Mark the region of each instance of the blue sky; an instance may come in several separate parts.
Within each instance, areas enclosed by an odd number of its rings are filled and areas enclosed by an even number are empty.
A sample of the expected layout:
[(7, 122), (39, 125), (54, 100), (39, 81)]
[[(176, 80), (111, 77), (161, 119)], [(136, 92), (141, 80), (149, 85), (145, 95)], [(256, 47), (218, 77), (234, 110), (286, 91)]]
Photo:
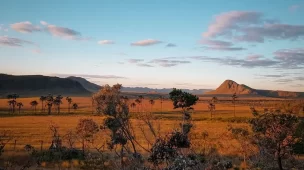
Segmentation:
[(108, 84), (121, 83), (125, 86), (144, 86), (158, 88), (215, 88), (226, 79), (231, 79), (254, 88), (304, 91), (304, 42), (304, 1), (294, 1), (278, 0), (266, 1), (262, 0), (228, 1), (221, 0), (203, 1), (113, 1), (55, 1), (16, 1), (12, 1), (1, 1), (0, 12), (0, 72), (4, 73), (21, 75), (28, 74), (39, 74), (65, 77), (70, 75), (81, 76), (99, 84)]

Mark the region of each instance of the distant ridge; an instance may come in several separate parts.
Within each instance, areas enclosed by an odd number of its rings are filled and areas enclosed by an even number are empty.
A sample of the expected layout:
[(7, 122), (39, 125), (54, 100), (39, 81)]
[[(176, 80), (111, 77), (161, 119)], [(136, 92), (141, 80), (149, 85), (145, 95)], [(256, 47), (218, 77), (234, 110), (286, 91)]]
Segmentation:
[(70, 76), (71, 77), (67, 77), (67, 78), (78, 82), (87, 90), (91, 92), (97, 92), (100, 88), (101, 90), (101, 86), (98, 85), (88, 81), (84, 78), (80, 77)]
[(239, 84), (232, 80), (225, 80), (217, 89), (209, 92), (204, 93), (206, 94), (219, 95), (230, 95), (235, 93), (238, 95), (245, 95), (271, 97), (291, 97), (295, 98), (300, 97), (304, 97), (304, 92), (295, 92), (275, 90), (264, 90), (254, 89), (248, 86), (243, 84)]
[(0, 97), (4, 97), (8, 94), (15, 93), (25, 97), (36, 96), (51, 94), (56, 95), (61, 94), (59, 95), (80, 96), (85, 96), (92, 94), (87, 90), (77, 81), (71, 79), (55, 77), (46, 76), (38, 75), (24, 75), (20, 76), (14, 75), (0, 74)]

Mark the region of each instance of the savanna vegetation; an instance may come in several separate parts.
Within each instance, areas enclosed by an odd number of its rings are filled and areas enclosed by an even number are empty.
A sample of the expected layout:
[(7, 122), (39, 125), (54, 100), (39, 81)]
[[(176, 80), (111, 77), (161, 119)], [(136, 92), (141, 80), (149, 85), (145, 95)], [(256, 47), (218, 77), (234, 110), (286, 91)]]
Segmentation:
[(106, 85), (90, 98), (47, 95), (36, 98), (21, 98), (16, 94), (8, 95), (6, 99), (0, 99), (1, 116), (0, 121), (0, 166), (4, 169), (144, 169), (165, 169), (172, 170), (195, 169), (294, 169), (303, 169), (304, 163), (302, 156), (304, 149), (304, 122), (302, 118), (304, 104), (302, 100), (284, 100), (244, 99), (235, 94), (226, 98), (216, 97), (202, 98), (175, 88), (166, 96), (133, 95), (125, 96), (121, 91), (122, 86), (118, 84), (113, 86)]

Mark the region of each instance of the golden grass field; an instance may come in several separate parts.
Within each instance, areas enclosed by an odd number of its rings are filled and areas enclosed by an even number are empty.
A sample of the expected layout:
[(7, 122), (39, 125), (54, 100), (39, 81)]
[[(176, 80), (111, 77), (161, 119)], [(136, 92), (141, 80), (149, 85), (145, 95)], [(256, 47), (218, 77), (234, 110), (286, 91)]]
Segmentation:
[[(6, 156), (10, 155), (11, 156), (16, 154), (16, 152), (24, 152), (24, 145), (29, 144), (40, 150), (41, 145), (41, 141), (43, 141), (43, 149), (47, 149), (51, 143), (52, 134), (49, 127), (52, 124), (59, 126), (59, 132), (62, 137), (69, 131), (75, 131), (78, 121), (83, 118), (91, 118), (101, 125), (103, 121), (104, 116), (97, 116), (92, 114), (92, 103), (90, 97), (72, 97), (73, 101), (79, 105), (79, 109), (75, 111), (71, 110), (71, 113), (67, 113), (68, 104), (66, 100), (63, 100), (63, 104), (61, 106), (61, 113), (58, 115), (54, 109), (51, 115), (45, 113), (41, 113), (41, 104), (38, 98), (23, 98), (17, 99), (18, 102), (22, 102), (24, 106), (22, 109), (20, 115), (17, 110), (14, 114), (8, 112), (8, 105), (6, 99), (0, 99), (0, 108), (1, 112), (0, 123), (0, 130), (9, 130), (14, 136), (14, 140), (9, 143), (6, 147)], [(234, 112), (233, 104), (229, 102), (219, 102), (216, 106), (216, 110), (212, 120), (210, 117), (210, 113), (208, 110), (208, 104), (206, 100), (200, 100), (194, 107), (192, 118), (194, 124), (194, 128), (191, 132), (193, 138), (192, 143), (197, 149), (201, 149), (201, 134), (207, 131), (209, 135), (208, 140), (209, 144), (217, 147), (219, 153), (225, 155), (239, 155), (239, 146), (236, 141), (227, 137), (228, 131), (227, 129), (228, 125), (237, 126), (248, 127), (248, 124), (244, 123), (234, 123), (227, 121), (221, 121), (226, 119), (233, 118)], [(160, 100), (155, 100), (155, 104), (151, 106), (148, 99), (144, 99), (141, 107), (139, 104), (136, 108), (130, 108), (131, 112), (131, 120), (136, 136), (136, 138), (141, 145), (149, 149), (149, 145), (142, 132), (139, 127), (145, 127), (147, 133), (148, 129), (143, 124), (141, 120), (136, 119), (136, 115), (143, 113), (150, 112), (156, 116), (157, 120), (155, 126), (159, 126), (161, 134), (164, 135), (174, 129), (179, 128), (179, 124), (181, 119), (181, 115), (178, 109), (174, 110), (171, 100), (164, 100), (161, 106)], [(246, 118), (251, 117), (250, 106), (241, 102), (236, 104), (236, 116), (239, 118)], [(102, 144), (108, 139), (104, 133), (100, 132), (95, 143), (96, 146)], [(34, 113), (29, 103), (36, 99), (39, 103), (37, 107), (37, 113)], [(80, 148), (80, 143), (76, 141), (76, 146)], [(260, 111), (264, 107), (257, 107)], [(129, 100), (130, 104), (134, 101), (133, 100)], [(16, 139), (16, 145), (14, 144)], [(15, 151), (11, 151), (15, 148)]]

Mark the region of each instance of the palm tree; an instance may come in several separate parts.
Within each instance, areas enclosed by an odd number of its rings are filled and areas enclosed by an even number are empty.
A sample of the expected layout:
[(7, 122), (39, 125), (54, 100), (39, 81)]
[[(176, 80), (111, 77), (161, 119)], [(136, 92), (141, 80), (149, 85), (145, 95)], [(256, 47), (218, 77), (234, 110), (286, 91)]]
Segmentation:
[(36, 115), (36, 107), (38, 104), (39, 103), (35, 100), (31, 102), (30, 101), (30, 105), (32, 106), (32, 109), (33, 107)]
[(15, 107), (17, 103), (16, 99), (20, 96), (16, 94), (9, 94), (8, 96), (7, 94), (7, 99), (11, 100), (8, 102), (13, 113), (15, 112)]
[(21, 107), (23, 107), (23, 106), (22, 102), (19, 102), (15, 105), (17, 105), (19, 112), (20, 115)]
[(218, 102), (218, 98), (214, 96), (214, 98), (213, 96), (211, 100), (213, 103), (217, 103)]
[(235, 92), (231, 97), (232, 97), (232, 102), (234, 106), (234, 117), (236, 117), (235, 107), (236, 99), (238, 98)]
[(156, 102), (152, 99), (150, 99), (149, 102), (151, 105), (151, 111), (152, 113), (152, 108), (155, 103)]
[(48, 102), (46, 104), (48, 108), (48, 114), (51, 114), (52, 107), (53, 105), (54, 99), (53, 95), (49, 94), (46, 98), (46, 102)]
[(16, 104), (16, 101), (14, 100), (10, 100), (8, 101), (9, 107), (9, 112), (12, 112), (13, 114), (13, 109)]
[(134, 102), (132, 103), (130, 104), (132, 105), (130, 105), (133, 110), (135, 109), (136, 105)]
[(78, 108), (78, 104), (76, 103), (75, 102), (72, 106), (72, 107), (74, 110), (75, 112)]
[(209, 102), (208, 108), (210, 112), (211, 120), (212, 118), (213, 113), (215, 110), (215, 104), (213, 102)]
[(68, 102), (68, 113), (70, 113), (70, 106), (72, 102), (72, 98), (70, 97), (66, 97), (66, 99)]
[(144, 97), (141, 95), (139, 95), (138, 98), (140, 100), (141, 112), (142, 110), (142, 106)]
[(45, 96), (41, 96), (40, 99), (42, 107), (42, 112), (44, 112), (44, 101), (46, 101), (47, 97)]
[(57, 96), (56, 96), (53, 102), (56, 107), (57, 105), (57, 112), (59, 115), (60, 111), (60, 106), (62, 103), (62, 99), (64, 98), (60, 95), (59, 95)]

